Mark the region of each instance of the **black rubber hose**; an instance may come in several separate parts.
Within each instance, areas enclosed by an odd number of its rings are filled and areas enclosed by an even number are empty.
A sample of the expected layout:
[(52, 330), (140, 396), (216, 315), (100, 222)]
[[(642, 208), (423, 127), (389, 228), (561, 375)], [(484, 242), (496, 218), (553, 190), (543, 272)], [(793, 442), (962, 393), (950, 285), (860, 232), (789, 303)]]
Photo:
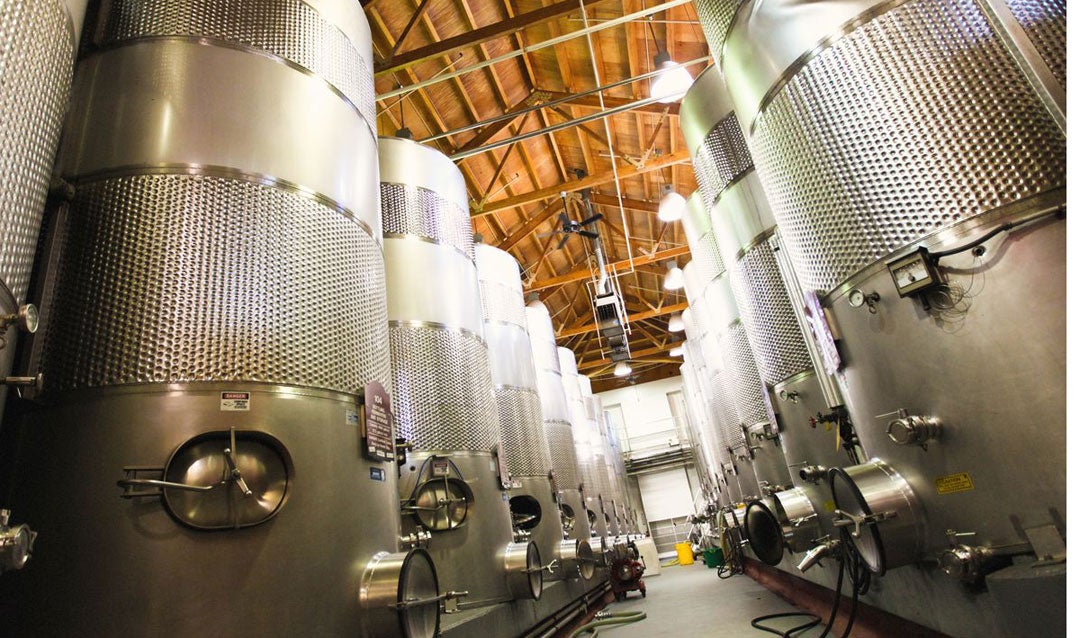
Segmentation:
[[(755, 618), (750, 622), (753, 628), (786, 638), (791, 638), (797, 633), (814, 627), (820, 624), (822, 619), (817, 615), (807, 612), (789, 612), (766, 615)], [(793, 617), (808, 617), (812, 619), (811, 621), (791, 628), (785, 631), (781, 631), (761, 624), (764, 621), (781, 618), (790, 618)]]

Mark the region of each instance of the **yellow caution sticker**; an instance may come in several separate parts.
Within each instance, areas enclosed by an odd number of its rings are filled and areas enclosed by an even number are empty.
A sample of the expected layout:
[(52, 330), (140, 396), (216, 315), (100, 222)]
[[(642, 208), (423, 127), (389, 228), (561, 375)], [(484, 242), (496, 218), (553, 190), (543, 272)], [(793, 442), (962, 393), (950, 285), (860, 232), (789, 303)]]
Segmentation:
[(831, 513), (837, 509), (835, 502), (831, 500), (826, 500), (824, 503), (824, 507), (826, 511)]
[(974, 483), (969, 473), (965, 472), (962, 472), (935, 478), (935, 486), (938, 494), (941, 495), (974, 490)]

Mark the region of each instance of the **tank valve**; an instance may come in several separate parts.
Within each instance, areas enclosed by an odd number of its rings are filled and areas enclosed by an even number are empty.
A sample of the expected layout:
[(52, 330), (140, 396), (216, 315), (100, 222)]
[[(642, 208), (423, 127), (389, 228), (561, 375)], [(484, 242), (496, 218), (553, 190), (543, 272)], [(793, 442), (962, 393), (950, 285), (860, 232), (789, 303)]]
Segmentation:
[(825, 557), (836, 553), (841, 545), (839, 540), (829, 538), (807, 551), (797, 565), (797, 568), (804, 573), (817, 564)]
[(430, 532), (426, 530), (417, 530), (405, 536), (400, 537), (399, 542), (400, 546), (405, 547), (414, 548), (421, 547), (426, 548), (429, 546), (432, 536)]
[(973, 546), (961, 543), (961, 538), (973, 538), (976, 534), (972, 532), (959, 532), (950, 529), (945, 532), (951, 547), (938, 556), (939, 567), (948, 575), (969, 584), (976, 584), (987, 574), (1007, 565), (1010, 561), (1009, 557), (1032, 552), (1031, 544), (1025, 543), (999, 547)]
[(827, 477), (829, 469), (824, 466), (820, 465), (807, 465), (799, 469), (799, 476), (802, 480), (816, 484)]
[(774, 485), (766, 481), (760, 481), (759, 485), (763, 496), (771, 496), (777, 492), (785, 490), (783, 486)]
[(39, 324), (39, 315), (38, 310), (34, 304), (26, 304), (19, 307), (17, 312), (0, 316), (0, 325), (5, 329), (14, 324), (22, 331), (32, 334), (37, 331)]
[(887, 418), (894, 415), (900, 417), (890, 421), (886, 429), (886, 433), (893, 442), (899, 445), (917, 445), (926, 450), (928, 442), (939, 437), (942, 429), (940, 421), (936, 418), (924, 416), (911, 416), (906, 409), (902, 408), (897, 411), (877, 416), (877, 418)]
[(0, 513), (0, 572), (22, 569), (30, 559), (37, 534), (26, 525), (9, 526), (10, 511), (4, 508)]

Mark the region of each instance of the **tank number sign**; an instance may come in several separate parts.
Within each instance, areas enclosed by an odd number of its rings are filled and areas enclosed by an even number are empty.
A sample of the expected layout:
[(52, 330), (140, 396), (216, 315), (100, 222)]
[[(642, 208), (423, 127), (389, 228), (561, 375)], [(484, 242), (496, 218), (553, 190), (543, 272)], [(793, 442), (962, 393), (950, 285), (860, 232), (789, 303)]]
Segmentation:
[(361, 424), (361, 436), (363, 437), (365, 454), (370, 458), (381, 461), (394, 461), (394, 438), (392, 426), (392, 414), (390, 406), (390, 398), (380, 382), (371, 382), (365, 386), (363, 418)]
[(968, 472), (961, 472), (936, 478), (935, 483), (936, 491), (941, 495), (974, 490), (973, 480)]

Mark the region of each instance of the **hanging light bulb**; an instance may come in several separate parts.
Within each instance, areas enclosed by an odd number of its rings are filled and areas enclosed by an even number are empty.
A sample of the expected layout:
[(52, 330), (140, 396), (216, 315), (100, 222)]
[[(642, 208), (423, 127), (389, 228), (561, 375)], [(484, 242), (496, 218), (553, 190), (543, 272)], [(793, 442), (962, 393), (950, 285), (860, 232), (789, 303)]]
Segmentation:
[(666, 51), (661, 50), (654, 59), (655, 67), (663, 72), (653, 77), (650, 88), (650, 97), (662, 103), (671, 103), (679, 101), (689, 89), (693, 83), (693, 79), (688, 71), (674, 62)]
[(669, 351), (669, 355), (672, 357), (682, 357), (684, 353), (684, 349), (681, 345), (674, 348)]
[(668, 269), (663, 281), (663, 288), (670, 291), (678, 290), (684, 288), (684, 279), (682, 270), (677, 265), (676, 261), (669, 261), (667, 265)]
[(685, 325), (681, 313), (671, 315), (668, 325), (668, 330), (673, 333), (677, 332), (681, 332), (685, 330)]
[(625, 361), (621, 361), (616, 364), (614, 371), (614, 375), (620, 377), (628, 376), (632, 372), (632, 368)]
[(664, 184), (661, 189), (662, 195), (658, 205), (658, 217), (661, 221), (668, 222), (678, 221), (683, 217), (687, 203), (685, 198), (675, 191), (673, 185), (669, 184)]

